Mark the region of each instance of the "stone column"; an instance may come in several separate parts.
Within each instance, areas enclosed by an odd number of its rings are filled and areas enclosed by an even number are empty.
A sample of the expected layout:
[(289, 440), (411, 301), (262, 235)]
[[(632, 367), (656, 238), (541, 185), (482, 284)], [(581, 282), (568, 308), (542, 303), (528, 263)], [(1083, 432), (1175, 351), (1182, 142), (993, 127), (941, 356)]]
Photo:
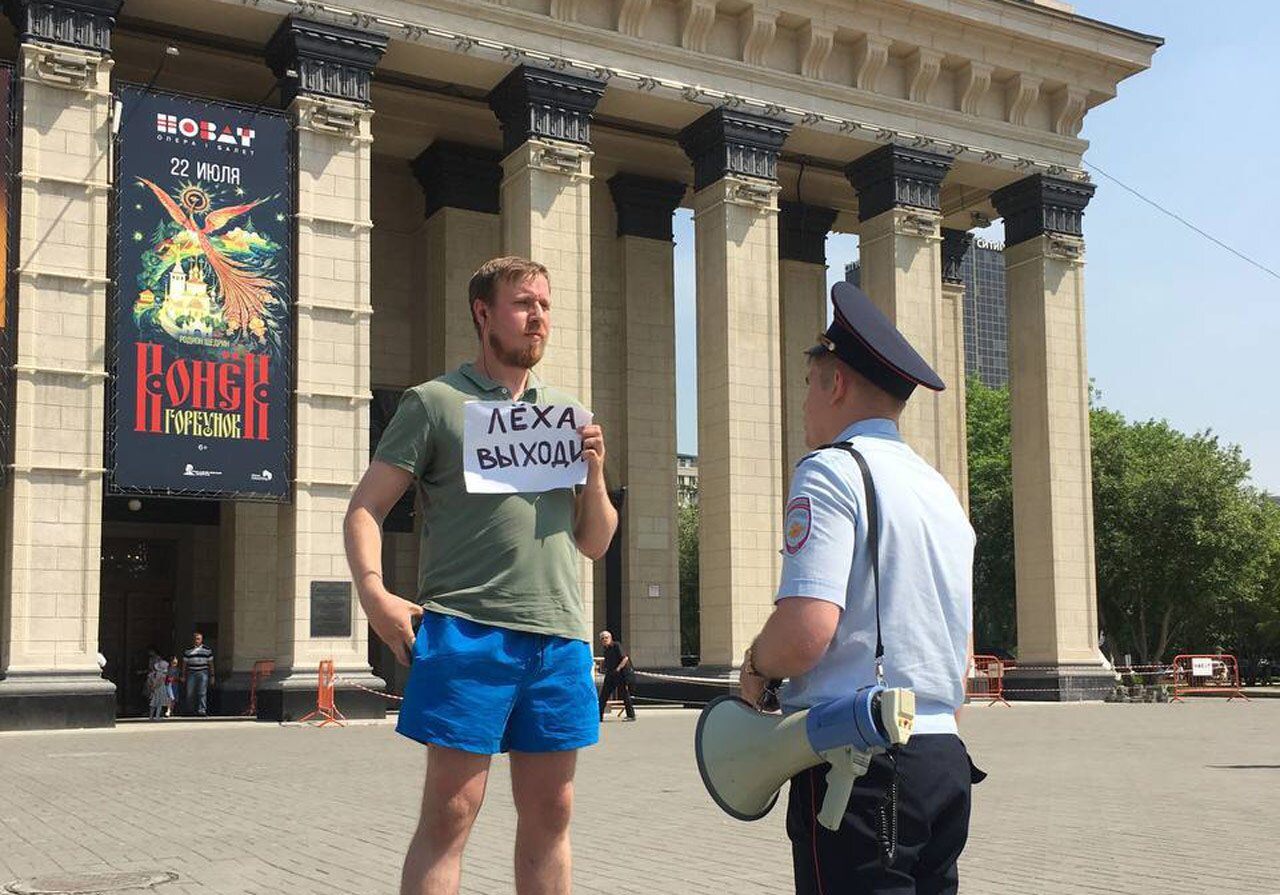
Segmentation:
[(317, 665), (322, 659), (332, 659), (342, 679), (336, 704), (347, 717), (382, 717), (385, 702), (346, 685), (354, 682), (379, 689), (383, 682), (371, 674), (367, 659), (368, 624), (350, 588), (350, 630), (343, 636), (311, 637), (312, 586), (327, 590), (351, 584), (343, 544), (342, 522), (351, 493), (368, 462), (370, 383), (370, 171), (371, 143), (369, 92), (371, 72), (388, 44), (383, 35), (292, 17), (285, 20), (268, 45), (267, 61), (281, 82), (282, 97), (295, 124), (297, 152), (297, 363), (294, 431), (296, 435), (295, 484), (292, 504), (280, 507), (276, 658), (279, 678), (259, 698), (259, 717), (293, 719), (314, 708)]
[[(944, 365), (948, 324), (942, 297), (939, 196), (941, 184), (952, 162), (948, 156), (889, 144), (855, 160), (845, 170), (859, 197), (861, 287), (935, 370)], [(939, 393), (917, 388), (901, 418), (902, 434), (915, 451), (954, 485), (962, 481), (960, 452), (948, 446), (956, 425), (951, 416), (955, 391), (963, 392), (963, 383), (943, 377), (948, 390)]]
[(416, 382), (431, 379), (476, 357), (478, 342), (467, 297), (469, 278), (483, 262), (500, 254), (502, 241), (499, 193), (502, 176), (501, 158), (498, 152), (441, 139), (427, 148), (412, 163), (414, 172), (426, 195), (424, 240), (414, 276), (423, 298), (414, 320), (414, 370)]
[(221, 694), (220, 709), (222, 714), (238, 714), (250, 705), (251, 674), (254, 663), (260, 659), (275, 660), (277, 651), (277, 622), (280, 557), (278, 547), (281, 508), (275, 504), (245, 501), (224, 501), (221, 510), (219, 529), (219, 550), (218, 611), (220, 641), (218, 645), (217, 684)]
[(708, 666), (735, 665), (769, 614), (778, 580), (783, 496), (777, 197), (776, 161), (790, 128), (785, 122), (718, 107), (681, 131), (679, 142), (694, 164), (698, 370), (701, 659)]
[(18, 184), (22, 217), (9, 223), (16, 231), (16, 318), (12, 480), (0, 498), (0, 728), (112, 726), (115, 712), (114, 685), (101, 678), (98, 663), (106, 337), (108, 200), (111, 188), (110, 36), (120, 0), (6, 3), (19, 35)]
[[(591, 350), (590, 189), (591, 176), (590, 115), (604, 92), (603, 82), (521, 64), (489, 93), (488, 103), (501, 124), (503, 137), (503, 178), (500, 189), (503, 252), (539, 261), (547, 267), (551, 279), (552, 335), (537, 373), (549, 384), (568, 391), (586, 407), (591, 408)], [(580, 566), (581, 593), (585, 603), (586, 637), (593, 629), (593, 564), (583, 557)]]
[(1005, 220), (1005, 255), (1009, 334), (1015, 553), (1019, 668), (1007, 678), (1007, 692), (1024, 692), (1027, 698), (1070, 700), (1102, 698), (1111, 681), (1099, 652), (1094, 552), (1088, 388), (1085, 348), (1082, 217), (1095, 188), (1092, 184), (1034, 175), (995, 192), (991, 200)]
[(620, 272), (623, 426), (609, 442), (621, 484), (628, 489), (623, 508), (622, 607), (628, 652), (638, 667), (675, 667), (680, 665), (679, 601), (676, 480), (676, 414), (673, 214), (687, 189), (683, 183), (619, 173), (608, 181), (616, 211)]
[(783, 420), (783, 463), (782, 478), (784, 490), (788, 487), (795, 465), (808, 451), (804, 431), (803, 404), (806, 392), (807, 358), (805, 351), (817, 343), (817, 336), (826, 330), (827, 306), (825, 239), (838, 213), (834, 209), (783, 200), (780, 204), (778, 228), (780, 291), (781, 368)]
[(943, 394), (944, 420), (948, 425), (943, 431), (943, 455), (946, 459), (942, 470), (957, 493), (966, 512), (968, 508), (967, 467), (967, 382), (965, 358), (964, 325), (965, 286), (962, 271), (963, 260), (972, 243), (972, 234), (964, 230), (943, 229), (941, 249), (942, 267), (942, 317), (943, 327), (939, 365), (936, 370), (948, 387)]

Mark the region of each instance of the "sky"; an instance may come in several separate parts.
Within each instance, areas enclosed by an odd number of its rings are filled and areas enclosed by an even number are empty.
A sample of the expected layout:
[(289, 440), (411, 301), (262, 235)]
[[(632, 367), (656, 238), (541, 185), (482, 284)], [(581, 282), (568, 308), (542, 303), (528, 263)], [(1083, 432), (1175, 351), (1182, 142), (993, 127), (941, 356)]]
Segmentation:
[[(1117, 97), (1087, 113), (1082, 136), (1091, 143), (1084, 157), (1099, 188), (1085, 214), (1088, 369), (1105, 405), (1133, 419), (1165, 419), (1186, 433), (1210, 430), (1225, 442), (1239, 444), (1252, 464), (1254, 485), (1280, 494), (1280, 411), (1275, 389), (1280, 362), (1280, 281), (1152, 207), (1099, 172), (1107, 174), (1267, 268), (1280, 273), (1280, 178), (1275, 159), (1280, 133), (1274, 90), (1280, 79), (1280, 56), (1271, 44), (1280, 27), (1280, 1), (1232, 0), (1211, 6), (1188, 0), (1075, 0), (1077, 13), (1166, 39), (1149, 70), (1120, 83)], [(692, 214), (683, 208), (676, 215), (676, 265), (678, 450), (697, 453), (694, 265)], [(834, 282), (857, 253), (856, 236), (834, 235), (827, 242), (828, 280)]]

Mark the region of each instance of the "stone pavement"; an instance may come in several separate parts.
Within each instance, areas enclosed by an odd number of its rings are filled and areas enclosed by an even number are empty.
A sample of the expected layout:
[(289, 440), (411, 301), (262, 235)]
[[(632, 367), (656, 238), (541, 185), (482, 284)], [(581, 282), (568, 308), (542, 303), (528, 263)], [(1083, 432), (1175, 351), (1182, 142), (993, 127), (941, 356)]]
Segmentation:
[[(317, 729), (249, 723), (128, 724), (113, 731), (0, 735), (0, 892), (10, 880), (59, 871), (170, 870), (180, 878), (154, 890), (162, 895), (300, 893), (393, 894), (402, 854), (415, 817), (424, 758), (421, 748), (396, 736), (386, 724)], [(1017, 705), (968, 708), (963, 723), (971, 754), (992, 776), (977, 789), (970, 845), (962, 859), (962, 893), (1052, 895), (1084, 893), (1197, 893), (1271, 895), (1280, 890), (1280, 699), (1247, 704), (1201, 701), (1180, 705)], [(722, 815), (702, 790), (690, 748), (696, 712), (656, 708), (641, 712), (639, 724), (605, 723), (602, 744), (581, 758), (575, 828), (575, 892), (581, 895), (745, 895), (789, 892), (791, 859), (782, 833), (783, 807), (753, 825)], [(504, 761), (500, 759), (464, 865), (464, 891), (476, 895), (511, 893), (512, 808)]]

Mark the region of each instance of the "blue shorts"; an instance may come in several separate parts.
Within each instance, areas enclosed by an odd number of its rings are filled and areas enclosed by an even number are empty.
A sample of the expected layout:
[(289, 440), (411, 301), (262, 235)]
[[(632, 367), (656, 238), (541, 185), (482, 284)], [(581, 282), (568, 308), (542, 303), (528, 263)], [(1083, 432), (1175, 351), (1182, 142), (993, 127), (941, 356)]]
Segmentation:
[(435, 612), (425, 612), (417, 632), (411, 670), (397, 724), (397, 732), (416, 741), (481, 754), (515, 751), (532, 753), (569, 751), (597, 743), (600, 723), (590, 647), (586, 642), (501, 628)]

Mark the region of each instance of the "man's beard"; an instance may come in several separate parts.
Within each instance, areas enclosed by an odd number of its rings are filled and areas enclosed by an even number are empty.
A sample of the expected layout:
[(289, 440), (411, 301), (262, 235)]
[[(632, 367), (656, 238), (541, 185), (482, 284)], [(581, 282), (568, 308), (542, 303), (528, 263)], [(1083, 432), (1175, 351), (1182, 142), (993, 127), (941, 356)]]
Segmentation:
[(488, 337), (489, 346), (498, 360), (506, 366), (527, 369), (531, 369), (541, 360), (545, 346), (545, 338), (534, 342), (525, 347), (516, 349), (507, 347), (494, 332), (489, 332)]

